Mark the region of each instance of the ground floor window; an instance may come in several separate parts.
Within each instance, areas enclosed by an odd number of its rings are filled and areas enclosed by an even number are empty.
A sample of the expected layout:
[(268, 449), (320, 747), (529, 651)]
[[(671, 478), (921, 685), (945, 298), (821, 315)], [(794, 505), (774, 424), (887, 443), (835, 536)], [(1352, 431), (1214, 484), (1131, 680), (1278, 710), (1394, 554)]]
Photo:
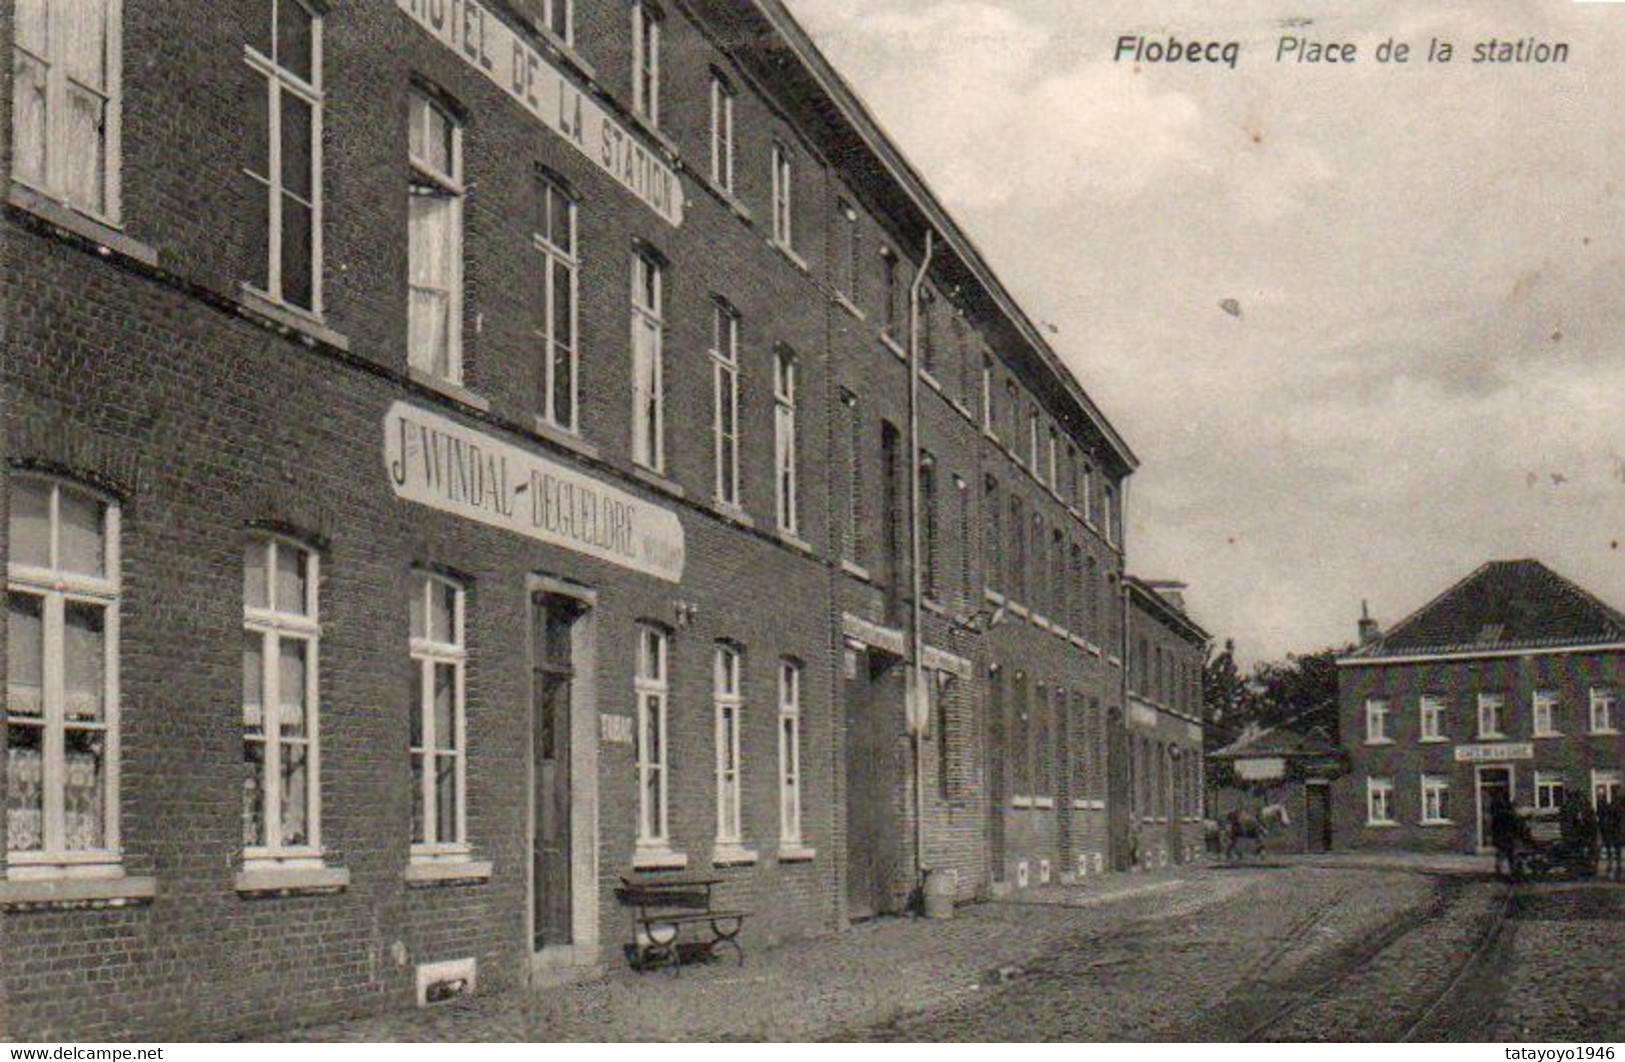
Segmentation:
[(1556, 772), (1538, 771), (1535, 774), (1535, 806), (1538, 811), (1558, 810), (1563, 805), (1565, 794), (1565, 783), (1562, 775)]
[(432, 854), (464, 850), (466, 837), (464, 736), (465, 732), (465, 642), (464, 591), (461, 585), (438, 576), (414, 572), (410, 608), (410, 668), (414, 696), (409, 718), (409, 753), (413, 791), (413, 853)]
[(1594, 807), (1604, 802), (1617, 803), (1621, 797), (1621, 771), (1617, 769), (1594, 769), (1591, 773), (1593, 803)]
[(800, 697), (802, 677), (802, 666), (794, 660), (781, 661), (779, 681), (779, 744), (781, 841), (797, 844), (801, 839)]
[(668, 837), (667, 758), (668, 636), (663, 629), (647, 624), (638, 627), (635, 691), (637, 704), (637, 768), (639, 784), (639, 842), (645, 844), (664, 844)]
[(716, 838), (719, 843), (737, 843), (741, 837), (740, 789), (740, 734), (743, 705), (742, 688), (742, 654), (737, 646), (720, 642), (715, 648), (714, 669), (715, 752), (717, 811)]
[(1441, 824), (1450, 822), (1449, 793), (1449, 780), (1443, 776), (1423, 775), (1421, 779), (1422, 811), (1422, 824)]
[(1393, 814), (1393, 783), (1390, 778), (1380, 777), (1370, 777), (1367, 781), (1368, 825), (1393, 825), (1395, 821)]

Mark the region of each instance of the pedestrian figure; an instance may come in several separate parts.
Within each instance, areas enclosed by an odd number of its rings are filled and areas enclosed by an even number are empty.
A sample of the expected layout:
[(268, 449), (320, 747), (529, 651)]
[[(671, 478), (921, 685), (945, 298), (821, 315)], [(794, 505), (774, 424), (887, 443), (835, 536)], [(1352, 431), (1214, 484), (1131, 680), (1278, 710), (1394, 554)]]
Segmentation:
[(1513, 881), (1521, 879), (1521, 860), (1518, 852), (1519, 840), (1523, 827), (1509, 799), (1498, 793), (1492, 799), (1489, 813), (1491, 842), (1495, 852), (1495, 873), (1503, 876), (1503, 862), (1505, 866), (1504, 876)]
[(1599, 797), (1596, 812), (1598, 833), (1605, 864), (1605, 873), (1616, 880), (1625, 880), (1625, 844), (1625, 801), (1617, 795), (1610, 797)]

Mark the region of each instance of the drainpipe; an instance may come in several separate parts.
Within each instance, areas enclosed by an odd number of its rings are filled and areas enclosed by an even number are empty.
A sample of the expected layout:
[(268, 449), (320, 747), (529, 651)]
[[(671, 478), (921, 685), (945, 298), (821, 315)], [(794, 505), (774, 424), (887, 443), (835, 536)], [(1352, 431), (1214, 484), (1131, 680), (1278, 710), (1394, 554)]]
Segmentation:
[[(1125, 739), (1125, 754), (1131, 762), (1134, 752), (1134, 739), (1129, 727), (1130, 719), (1130, 676), (1133, 663), (1130, 652), (1131, 640), (1129, 628), (1130, 614), (1126, 533), (1127, 529), (1126, 510), (1128, 494), (1128, 481), (1126, 476), (1118, 485), (1117, 504), (1108, 516), (1115, 521), (1115, 527), (1108, 525), (1107, 535), (1115, 534), (1121, 560), (1119, 579), (1118, 605), (1120, 620), (1119, 626), (1118, 655), (1121, 662), (1120, 675), (1122, 714)], [(1137, 854), (1139, 823), (1136, 816), (1135, 791), (1140, 785), (1137, 771), (1122, 796), (1126, 804), (1128, 831), (1127, 841), (1129, 852)], [(1137, 861), (1127, 869), (1138, 870)]]
[(926, 790), (923, 771), (923, 736), (928, 723), (929, 697), (924, 666), (923, 603), (923, 575), (921, 569), (921, 492), (919, 419), (920, 359), (920, 319), (921, 296), (935, 251), (934, 230), (927, 227), (923, 259), (911, 283), (908, 346), (909, 381), (908, 404), (908, 455), (910, 474), (910, 507), (909, 534), (911, 589), (911, 671), (913, 702), (910, 721), (915, 785), (915, 865), (917, 886), (923, 889), (925, 868), (924, 849), (926, 835), (924, 813)]

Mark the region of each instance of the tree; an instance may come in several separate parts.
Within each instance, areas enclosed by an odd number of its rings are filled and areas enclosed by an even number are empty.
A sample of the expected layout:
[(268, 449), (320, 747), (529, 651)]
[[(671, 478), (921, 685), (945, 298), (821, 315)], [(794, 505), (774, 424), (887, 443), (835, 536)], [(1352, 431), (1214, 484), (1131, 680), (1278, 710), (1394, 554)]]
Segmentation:
[(1205, 744), (1210, 751), (1235, 742), (1251, 724), (1261, 728), (1288, 726), (1301, 731), (1320, 729), (1333, 744), (1338, 742), (1338, 697), (1336, 660), (1353, 647), (1329, 648), (1306, 654), (1289, 654), (1284, 661), (1259, 662), (1245, 677), (1235, 661), (1234, 641), (1226, 640), (1223, 649), (1211, 654), (1203, 670)]
[(1235, 660), (1233, 640), (1226, 640), (1222, 650), (1211, 651), (1204, 665), (1202, 678), (1204, 729), (1204, 743), (1208, 751), (1223, 747), (1237, 739), (1255, 714), (1255, 695), (1242, 676)]

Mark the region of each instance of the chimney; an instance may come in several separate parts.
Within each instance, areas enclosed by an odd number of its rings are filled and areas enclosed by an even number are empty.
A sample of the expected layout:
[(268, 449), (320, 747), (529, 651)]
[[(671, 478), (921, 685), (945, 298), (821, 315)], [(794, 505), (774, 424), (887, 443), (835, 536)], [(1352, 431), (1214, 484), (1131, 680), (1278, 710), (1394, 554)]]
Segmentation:
[(1361, 647), (1371, 644), (1381, 636), (1381, 630), (1377, 622), (1370, 616), (1367, 602), (1362, 599), (1362, 610), (1361, 617), (1358, 623), (1358, 642)]

